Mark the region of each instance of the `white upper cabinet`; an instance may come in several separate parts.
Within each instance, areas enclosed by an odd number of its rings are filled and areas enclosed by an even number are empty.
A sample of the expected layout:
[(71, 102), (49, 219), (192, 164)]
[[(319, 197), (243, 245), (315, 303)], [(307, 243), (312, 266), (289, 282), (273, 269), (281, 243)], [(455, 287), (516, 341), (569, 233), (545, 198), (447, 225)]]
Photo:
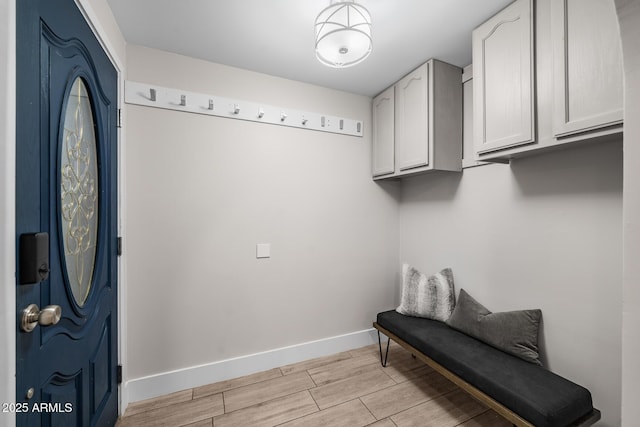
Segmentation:
[(454, 171), (461, 171), (462, 163), (462, 69), (432, 58), (373, 99), (373, 125), (372, 172), (374, 179), (394, 178), (437, 170)]
[(398, 158), (398, 166), (400, 171), (429, 165), (429, 152), (428, 148), (429, 138), (428, 130), (429, 105), (428, 101), (429, 97), (429, 64), (426, 63), (406, 76), (396, 84), (397, 102), (396, 118), (397, 122), (396, 147)]
[(532, 0), (518, 0), (513, 3), (473, 31), (472, 37), (474, 105), (474, 146), (478, 154), (535, 142), (534, 97), (534, 68), (533, 9)]
[(373, 176), (376, 177), (393, 173), (395, 169), (394, 148), (394, 102), (395, 100), (394, 87), (392, 86), (376, 97), (373, 101), (373, 129), (372, 168)]
[(473, 32), (474, 144), (476, 160), (503, 161), (548, 149), (572, 145), (580, 141), (605, 141), (614, 139), (623, 130), (623, 77), (621, 45), (614, 0), (517, 0)]
[(552, 0), (551, 9), (551, 23), (554, 51), (554, 103), (553, 132), (555, 137), (562, 137), (578, 133), (622, 124), (623, 116), (623, 76), (621, 47), (615, 7), (613, 0)]

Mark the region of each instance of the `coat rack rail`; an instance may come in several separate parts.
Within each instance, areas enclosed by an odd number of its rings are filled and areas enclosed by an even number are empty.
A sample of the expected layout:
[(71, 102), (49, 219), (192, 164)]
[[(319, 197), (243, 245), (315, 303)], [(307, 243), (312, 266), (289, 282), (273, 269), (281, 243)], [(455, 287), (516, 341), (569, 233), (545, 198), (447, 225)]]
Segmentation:
[(363, 121), (281, 107), (190, 92), (131, 81), (125, 81), (125, 103), (160, 108), (199, 114), (222, 117), (325, 132), (361, 137), (363, 136)]

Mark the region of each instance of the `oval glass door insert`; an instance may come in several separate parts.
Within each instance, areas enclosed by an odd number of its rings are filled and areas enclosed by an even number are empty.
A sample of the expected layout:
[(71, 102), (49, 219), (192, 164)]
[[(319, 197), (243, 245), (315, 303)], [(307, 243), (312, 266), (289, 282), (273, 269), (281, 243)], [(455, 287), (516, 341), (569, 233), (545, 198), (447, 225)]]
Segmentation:
[(96, 256), (96, 244), (98, 225), (98, 201), (99, 187), (96, 142), (96, 138), (93, 117), (93, 110), (86, 86), (81, 78), (77, 77), (74, 81), (63, 113), (64, 127), (61, 154), (61, 177), (60, 182), (62, 235), (65, 264), (70, 288), (75, 301), (80, 307), (84, 306), (90, 292)]

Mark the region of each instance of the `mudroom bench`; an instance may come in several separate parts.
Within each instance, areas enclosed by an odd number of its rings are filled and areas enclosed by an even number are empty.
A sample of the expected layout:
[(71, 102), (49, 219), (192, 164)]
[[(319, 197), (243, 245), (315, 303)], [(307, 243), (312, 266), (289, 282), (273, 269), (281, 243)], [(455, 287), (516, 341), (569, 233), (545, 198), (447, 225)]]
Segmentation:
[(404, 315), (393, 310), (379, 313), (373, 325), (378, 331), (381, 363), (386, 367), (389, 345), (388, 341), (384, 358), (380, 332), (393, 340), (438, 372), (512, 423), (517, 426), (555, 427), (576, 426), (591, 426), (601, 418), (600, 412), (592, 406), (592, 398), (588, 390), (542, 367), (506, 353), (450, 327), (443, 322)]

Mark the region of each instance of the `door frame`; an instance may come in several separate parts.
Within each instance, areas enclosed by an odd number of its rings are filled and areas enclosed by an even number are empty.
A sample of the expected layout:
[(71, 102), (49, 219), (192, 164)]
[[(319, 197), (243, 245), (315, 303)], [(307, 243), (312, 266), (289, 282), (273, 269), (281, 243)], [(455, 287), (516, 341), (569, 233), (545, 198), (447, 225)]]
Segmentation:
[[(16, 108), (16, 0), (7, 0), (0, 3), (0, 58), (6, 58), (4, 67), (0, 66), (0, 219), (0, 300), (0, 360), (0, 402), (12, 403), (16, 401), (16, 299), (16, 278), (15, 273), (16, 257), (15, 216)], [(116, 70), (118, 77), (117, 85), (118, 89), (117, 102), (118, 110), (123, 106), (124, 86), (124, 61), (99, 19), (100, 14), (94, 8), (95, 0), (74, 0), (86, 21)], [(126, 379), (126, 307), (125, 264), (124, 257), (118, 258), (118, 363), (125, 366), (122, 377)], [(117, 163), (118, 171), (118, 235), (122, 236), (124, 232), (123, 203), (123, 191), (125, 184), (123, 143), (125, 134), (118, 128), (118, 142), (119, 146)], [(128, 403), (124, 380), (119, 387), (118, 411), (121, 416)], [(15, 414), (0, 412), (0, 424), (12, 427), (16, 425)], [(103, 0), (104, 6), (108, 9), (107, 2)]]

